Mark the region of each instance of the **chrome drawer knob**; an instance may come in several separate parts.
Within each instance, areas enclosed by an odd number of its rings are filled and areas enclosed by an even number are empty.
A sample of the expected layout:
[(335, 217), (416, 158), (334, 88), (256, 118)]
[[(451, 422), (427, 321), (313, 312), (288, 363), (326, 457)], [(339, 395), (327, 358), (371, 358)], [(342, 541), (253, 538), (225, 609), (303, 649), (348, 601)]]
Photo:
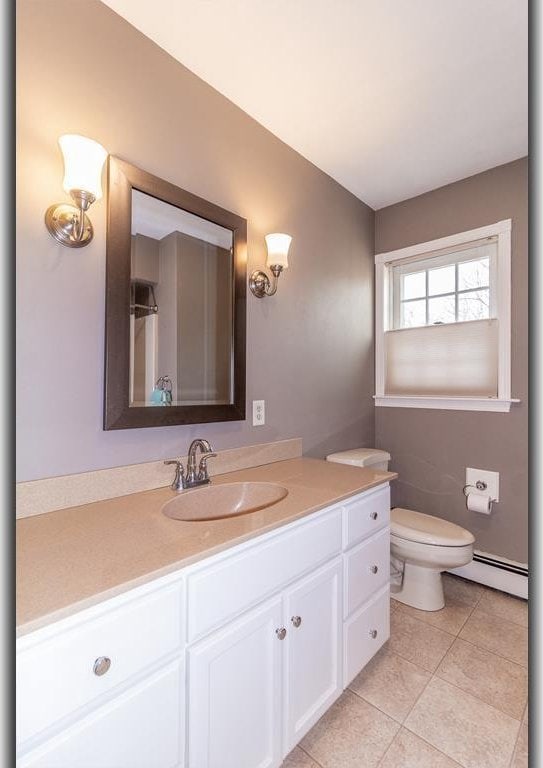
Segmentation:
[(374, 511), (374, 512), (371, 513), (370, 516), (372, 520), (377, 520), (378, 516), (378, 513)]
[(286, 636), (287, 633), (286, 628), (282, 627), (277, 629), (276, 630), (276, 634), (279, 640), (283, 640)]
[(292, 624), (297, 628), (300, 627), (300, 626), (302, 622), (302, 618), (299, 616), (293, 616), (291, 619)]
[(106, 656), (101, 656), (96, 659), (94, 663), (93, 669), (94, 675), (101, 676), (107, 673), (110, 668), (111, 664), (111, 659)]
[(377, 565), (372, 565), (370, 569), (371, 573), (373, 574), (377, 574), (379, 569)]
[(373, 629), (369, 631), (369, 636), (373, 639), (375, 639), (377, 637), (378, 633), (376, 629)]

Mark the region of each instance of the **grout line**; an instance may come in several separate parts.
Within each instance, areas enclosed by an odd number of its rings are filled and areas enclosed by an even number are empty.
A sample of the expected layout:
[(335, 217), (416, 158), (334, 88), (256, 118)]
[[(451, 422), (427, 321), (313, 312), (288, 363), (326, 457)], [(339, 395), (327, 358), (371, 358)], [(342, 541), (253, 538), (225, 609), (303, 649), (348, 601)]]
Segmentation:
[(490, 704), (486, 701), (473, 693), (470, 691), (466, 691), (455, 683), (451, 683), (451, 681), (438, 676), (437, 674), (433, 674), (432, 679), (437, 676), (437, 679), (444, 683), (446, 683), (462, 693), (466, 696), (471, 696), (472, 699), (476, 699), (487, 706), (499, 713), (514, 720), (522, 725), (522, 719), (520, 720), (507, 712), (504, 712), (503, 709), (499, 709), (492, 704)]
[(319, 768), (323, 768), (323, 767), (306, 749), (301, 746), (301, 744), (298, 744), (297, 747), (313, 761), (318, 767)]
[(423, 619), (416, 618), (408, 613), (403, 611), (399, 608), (397, 611), (401, 615), (421, 624), (425, 627), (431, 627), (432, 629), (447, 635), (451, 637), (457, 637), (454, 634), (446, 630), (444, 630), (429, 623)]
[(528, 630), (529, 627), (526, 625), (505, 617), (501, 615), (485, 609), (478, 603), (476, 607), (479, 609), (480, 613), (484, 614), (492, 618), (507, 622), (514, 625), (522, 628)]
[[(521, 722), (518, 731), (513, 750), (510, 761), (509, 766), (513, 766), (513, 761), (515, 757), (516, 751), (521, 734), (523, 724), (521, 720)], [(528, 753), (528, 757), (529, 759), (529, 755)]]
[(513, 664), (519, 666), (528, 671), (528, 664), (525, 665), (517, 661), (515, 661), (504, 655), (488, 648), (464, 637), (459, 636), (458, 639), (468, 643), (473, 646), (481, 650), (486, 651)]
[[(480, 650), (516, 666), (520, 668), (526, 672), (528, 672), (528, 667), (520, 663), (500, 654), (495, 651), (489, 649), (463, 637), (458, 636), (456, 639), (466, 643)], [(448, 650), (446, 654), (447, 655), (453, 646), (451, 646)]]
[(402, 726), (404, 729), (426, 744), (451, 761), (460, 768), (463, 768), (462, 764), (461, 764), (455, 759), (434, 744), (433, 744), (419, 734), (404, 726)]
[(395, 734), (392, 740), (388, 746), (377, 764), (376, 768), (379, 768), (382, 764), (386, 756), (390, 750), (401, 732), (403, 726), (401, 726)]

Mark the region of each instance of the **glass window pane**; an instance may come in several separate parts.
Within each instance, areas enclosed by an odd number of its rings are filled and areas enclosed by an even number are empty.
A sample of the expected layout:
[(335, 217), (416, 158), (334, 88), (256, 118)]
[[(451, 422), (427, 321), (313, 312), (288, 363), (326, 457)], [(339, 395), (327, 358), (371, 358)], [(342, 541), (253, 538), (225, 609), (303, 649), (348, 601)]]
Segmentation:
[(401, 327), (411, 327), (425, 325), (426, 323), (426, 302), (424, 298), (423, 300), (412, 301), (406, 302), (401, 304), (401, 320), (400, 318)]
[(455, 322), (455, 299), (454, 295), (429, 299), (429, 324), (442, 323), (448, 323)]
[(461, 263), (458, 266), (458, 290), (467, 290), (489, 285), (489, 257)]
[(484, 319), (490, 317), (489, 306), (489, 289), (484, 289), (458, 295), (458, 321), (464, 321)]
[(454, 264), (429, 270), (429, 295), (450, 293), (455, 291), (455, 265)]
[(422, 297), (424, 297), (426, 293), (426, 275), (425, 270), (421, 272), (407, 274), (402, 276), (402, 284), (401, 299), (412, 299)]

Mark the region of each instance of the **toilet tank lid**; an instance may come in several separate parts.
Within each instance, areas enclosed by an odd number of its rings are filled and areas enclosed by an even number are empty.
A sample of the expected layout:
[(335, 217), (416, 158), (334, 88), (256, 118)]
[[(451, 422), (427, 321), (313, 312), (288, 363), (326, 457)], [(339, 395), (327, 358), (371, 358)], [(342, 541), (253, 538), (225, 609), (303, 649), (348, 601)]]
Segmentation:
[(403, 539), (420, 543), (447, 546), (465, 546), (471, 544), (475, 541), (473, 534), (460, 526), (442, 519), (412, 510), (396, 507), (391, 510), (391, 534)]
[(389, 453), (385, 451), (373, 448), (358, 448), (334, 453), (327, 456), (327, 461), (361, 467), (367, 466), (371, 466), (378, 463), (389, 461), (391, 457)]

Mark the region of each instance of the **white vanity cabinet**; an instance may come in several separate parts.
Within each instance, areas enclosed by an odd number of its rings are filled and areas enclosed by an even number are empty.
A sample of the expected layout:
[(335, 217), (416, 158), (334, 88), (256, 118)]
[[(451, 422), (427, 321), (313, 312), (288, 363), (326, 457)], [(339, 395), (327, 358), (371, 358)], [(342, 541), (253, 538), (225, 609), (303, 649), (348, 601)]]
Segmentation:
[(388, 638), (389, 626), (388, 548), (389, 544), (389, 487), (385, 484), (288, 524), (22, 637), (17, 644), (17, 767), (23, 768), (276, 768)]

